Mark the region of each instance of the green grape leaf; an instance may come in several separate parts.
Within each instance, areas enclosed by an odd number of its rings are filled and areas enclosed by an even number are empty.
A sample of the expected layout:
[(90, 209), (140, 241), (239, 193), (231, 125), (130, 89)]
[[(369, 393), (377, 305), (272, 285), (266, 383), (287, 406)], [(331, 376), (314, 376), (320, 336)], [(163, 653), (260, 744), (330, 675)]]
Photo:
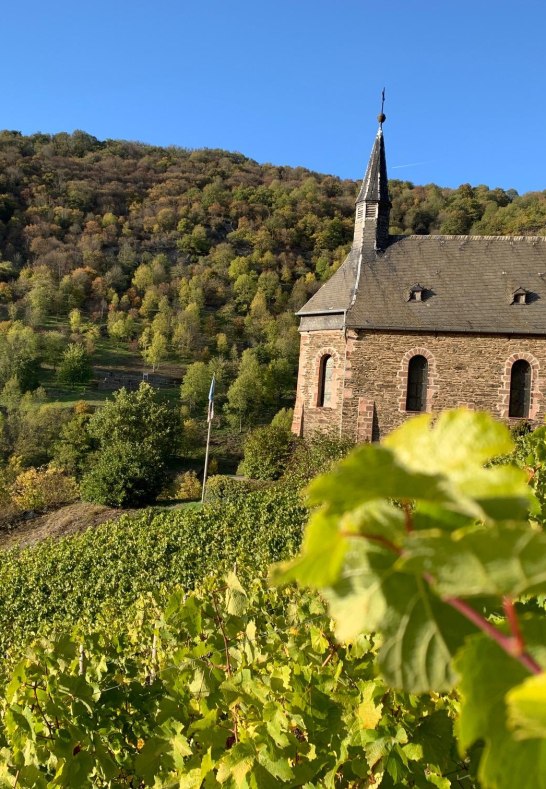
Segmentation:
[(483, 464), (500, 455), (507, 454), (514, 448), (508, 429), (486, 413), (477, 413), (462, 409), (442, 412), (434, 422), (432, 414), (424, 414), (408, 421), (384, 439), (383, 445), (393, 450), (398, 461), (414, 472), (444, 475), (447, 490), (459, 510), (479, 518), (520, 519), (526, 517), (528, 511), (538, 512), (538, 503), (527, 483), (525, 471), (509, 465), (499, 465), (483, 469)]
[(272, 754), (270, 749), (260, 748), (257, 755), (257, 759), (259, 763), (264, 768), (274, 777), (284, 782), (288, 782), (294, 779), (294, 773), (285, 755), (276, 755)]
[(475, 517), (464, 512), (460, 512), (449, 509), (440, 504), (418, 501), (415, 505), (411, 513), (412, 526), (414, 530), (419, 530), (442, 529), (447, 531), (451, 531), (465, 527), (475, 522)]
[(421, 757), (426, 765), (432, 766), (444, 774), (455, 770), (457, 765), (455, 761), (457, 755), (453, 741), (453, 722), (445, 710), (438, 710), (422, 719), (413, 734), (412, 742), (421, 749)]
[(51, 783), (51, 786), (60, 786), (69, 789), (79, 789), (83, 786), (89, 785), (89, 777), (95, 765), (92, 755), (82, 749), (74, 756), (67, 759), (61, 759), (55, 777)]
[(226, 600), (225, 598), (226, 609), (229, 614), (236, 616), (241, 616), (246, 612), (248, 605), (248, 598), (246, 593), (239, 580), (234, 572), (228, 572), (226, 579)]
[(467, 467), (467, 475), (461, 473), (457, 480), (457, 485), (460, 492), (475, 503), (481, 511), (480, 517), (496, 520), (518, 520), (526, 518), (529, 513), (536, 514), (540, 509), (540, 505), (528, 484), (526, 472), (513, 466), (503, 466), (499, 465), (488, 468), (477, 468)]
[(388, 685), (415, 693), (450, 690), (456, 679), (452, 666), (452, 659), (468, 634), (475, 632), (475, 627), (451, 607), (443, 603), (433, 594), (424, 580), (419, 577), (400, 573), (393, 573), (386, 578), (383, 587), (386, 606), (386, 612), (382, 625), (383, 642), (379, 654), (379, 666)]
[(358, 447), (329, 473), (313, 480), (308, 488), (308, 498), (311, 505), (327, 502), (328, 512), (345, 513), (373, 499), (389, 498), (404, 499), (422, 499), (430, 501), (446, 502), (450, 500), (448, 495), (444, 489), (442, 476), (433, 470), (423, 473), (403, 465), (394, 452), (384, 446), (366, 444)]
[(343, 642), (354, 642), (362, 632), (369, 633), (380, 629), (386, 614), (387, 605), (383, 591), (383, 581), (388, 574), (393, 572), (396, 555), (382, 549), (362, 539), (352, 538), (347, 540), (348, 548), (339, 578), (332, 585), (321, 590), (329, 605), (329, 612), (335, 622), (336, 637)]
[(178, 774), (176, 777), (176, 782), (173, 781), (172, 786), (178, 789), (200, 789), (203, 784), (203, 780), (200, 768), (194, 768), (183, 773), (182, 775)]
[(373, 538), (378, 537), (385, 539), (396, 545), (400, 545), (405, 534), (405, 519), (403, 511), (398, 507), (387, 501), (380, 499), (375, 499), (365, 503), (341, 516), (339, 527), (344, 535), (357, 534)]
[(513, 730), (515, 739), (530, 739), (541, 738), (546, 740), (546, 672), (542, 674), (530, 677), (521, 684), (511, 689), (507, 694), (506, 699), (508, 711), (508, 726)]
[(441, 597), (502, 596), (516, 597), (546, 593), (546, 534), (524, 523), (496, 524), (489, 527), (455, 532), (449, 535), (442, 532), (413, 532), (406, 541), (403, 556), (397, 565), (406, 571), (425, 573), (433, 577), (435, 590)]
[(362, 539), (352, 538), (347, 541), (349, 547), (340, 577), (336, 583), (321, 591), (329, 605), (329, 611), (335, 623), (336, 636), (341, 642), (353, 641), (362, 632), (381, 631), (384, 640), (379, 653), (379, 665), (389, 685), (412, 692), (449, 689), (453, 685), (454, 677), (451, 667), (452, 656), (468, 633), (474, 632), (474, 627), (456, 611), (439, 600), (418, 575), (396, 572), (396, 555)]
[(175, 766), (171, 754), (171, 745), (167, 739), (153, 736), (146, 740), (135, 761), (135, 768), (138, 774), (148, 783), (153, 785), (155, 776), (159, 774), (162, 769), (171, 769)]
[[(455, 660), (455, 668), (460, 677), (458, 687), (461, 698), (461, 710), (456, 726), (461, 750), (465, 751), (477, 741), (483, 740), (485, 745), (479, 765), (478, 776), (481, 785), (498, 789), (546, 789), (546, 738), (517, 739), (510, 728), (506, 698), (512, 689), (517, 687), (529, 677), (528, 671), (517, 661), (502, 650), (494, 641), (482, 635), (469, 639)], [(526, 642), (532, 647), (534, 638), (538, 637), (543, 643), (543, 619), (535, 623), (521, 622)], [(544, 659), (543, 649), (540, 656)]]
[(510, 453), (514, 449), (508, 428), (495, 420), (487, 413), (460, 408), (443, 412), (435, 419), (432, 414), (423, 414), (407, 421), (385, 438), (383, 445), (395, 451), (396, 455), (407, 468), (430, 474), (444, 473), (450, 475), (462, 472), (466, 477), (467, 466), (479, 467), (496, 457)]
[(236, 786), (240, 786), (248, 772), (251, 770), (256, 758), (256, 753), (251, 743), (239, 742), (232, 747), (220, 760), (216, 777), (219, 783), (224, 783), (232, 778)]
[(271, 583), (282, 584), (295, 580), (312, 588), (320, 588), (335, 583), (341, 570), (346, 549), (346, 541), (341, 534), (338, 527), (338, 519), (326, 514), (322, 509), (312, 514), (305, 532), (301, 554), (293, 560), (279, 563), (273, 566), (270, 576)]

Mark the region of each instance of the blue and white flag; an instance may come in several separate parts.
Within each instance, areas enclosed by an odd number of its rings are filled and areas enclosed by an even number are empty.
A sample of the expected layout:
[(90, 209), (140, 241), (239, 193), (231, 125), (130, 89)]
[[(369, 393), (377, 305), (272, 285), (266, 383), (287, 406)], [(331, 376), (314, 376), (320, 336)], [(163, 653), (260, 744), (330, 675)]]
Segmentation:
[(212, 378), (208, 399), (208, 416), (207, 421), (210, 423), (214, 417), (214, 405), (215, 383), (215, 375)]

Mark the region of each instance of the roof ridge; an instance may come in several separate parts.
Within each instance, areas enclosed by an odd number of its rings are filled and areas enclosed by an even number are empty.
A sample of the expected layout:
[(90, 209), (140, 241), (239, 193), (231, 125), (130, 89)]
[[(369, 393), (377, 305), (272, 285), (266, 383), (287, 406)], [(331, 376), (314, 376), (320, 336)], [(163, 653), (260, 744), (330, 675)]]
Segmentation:
[(429, 239), (434, 240), (450, 240), (463, 241), (488, 240), (503, 241), (514, 242), (512, 241), (546, 242), (546, 236), (535, 235), (537, 236), (525, 235), (514, 236), (508, 235), (451, 235), (429, 234), (413, 234), (411, 235), (391, 235), (389, 239), (394, 240), (414, 239), (423, 240)]

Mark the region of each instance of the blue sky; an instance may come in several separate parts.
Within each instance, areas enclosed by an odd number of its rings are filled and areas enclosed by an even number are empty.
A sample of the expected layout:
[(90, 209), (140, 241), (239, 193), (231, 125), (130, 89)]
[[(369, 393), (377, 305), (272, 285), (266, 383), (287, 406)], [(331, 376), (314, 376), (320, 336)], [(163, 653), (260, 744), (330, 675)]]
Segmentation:
[(546, 189), (546, 6), (542, 0), (376, 0), (200, 0), (79, 0), (20, 0), (4, 4), (1, 17), (4, 73), (0, 103), (0, 128), (18, 129), (24, 133), (84, 130), (100, 138), (124, 138), (157, 144), (235, 149), (261, 162), (298, 165), (344, 177), (361, 178), (376, 130), (381, 88), (387, 89), (385, 136), (390, 177), (453, 187), (466, 182), (528, 191)]

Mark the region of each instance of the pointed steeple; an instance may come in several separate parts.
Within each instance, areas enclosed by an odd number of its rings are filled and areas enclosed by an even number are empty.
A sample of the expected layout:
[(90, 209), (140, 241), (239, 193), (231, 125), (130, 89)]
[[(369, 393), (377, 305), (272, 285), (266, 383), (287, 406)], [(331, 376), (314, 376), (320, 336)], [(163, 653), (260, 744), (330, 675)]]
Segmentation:
[(389, 198), (386, 159), (382, 126), (386, 118), (382, 111), (378, 117), (379, 127), (373, 146), (368, 165), (356, 202), (356, 208), (354, 244), (360, 246), (371, 246), (375, 249), (382, 249), (387, 246), (389, 235), (389, 219), (391, 203)]

